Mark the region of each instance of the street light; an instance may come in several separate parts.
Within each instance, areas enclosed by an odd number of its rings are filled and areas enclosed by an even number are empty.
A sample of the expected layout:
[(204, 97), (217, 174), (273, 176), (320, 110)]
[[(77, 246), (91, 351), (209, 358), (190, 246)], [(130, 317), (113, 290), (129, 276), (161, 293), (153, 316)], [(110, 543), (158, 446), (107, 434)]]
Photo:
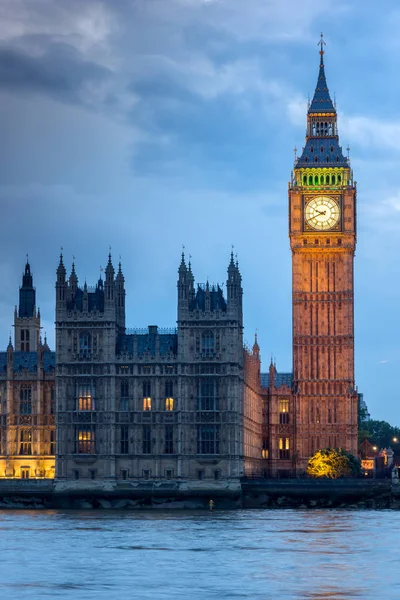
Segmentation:
[(377, 451), (377, 446), (373, 446), (373, 450), (376, 451)]
[(393, 437), (393, 442), (396, 443), (398, 442), (398, 438), (397, 437)]

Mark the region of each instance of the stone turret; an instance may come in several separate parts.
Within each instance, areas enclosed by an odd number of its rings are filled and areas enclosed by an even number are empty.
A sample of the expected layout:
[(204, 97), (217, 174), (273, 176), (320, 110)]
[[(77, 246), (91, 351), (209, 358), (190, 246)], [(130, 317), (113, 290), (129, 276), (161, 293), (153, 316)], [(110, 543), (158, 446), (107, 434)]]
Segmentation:
[(40, 312), (36, 310), (36, 291), (33, 285), (33, 278), (29, 262), (27, 260), (22, 280), (22, 285), (19, 290), (19, 303), (18, 310), (15, 308), (14, 317), (14, 345), (16, 351), (36, 351), (38, 347), (40, 334)]

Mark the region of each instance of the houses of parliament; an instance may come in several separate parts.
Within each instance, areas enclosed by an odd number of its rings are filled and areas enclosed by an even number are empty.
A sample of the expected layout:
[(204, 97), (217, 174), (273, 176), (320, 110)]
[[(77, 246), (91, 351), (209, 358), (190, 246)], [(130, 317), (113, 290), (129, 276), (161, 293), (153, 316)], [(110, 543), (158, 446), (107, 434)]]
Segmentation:
[(280, 476), (304, 473), (310, 456), (320, 448), (341, 447), (357, 455), (357, 432), (358, 396), (354, 379), (354, 324), (353, 267), (356, 238), (356, 187), (348, 159), (339, 144), (336, 108), (330, 97), (325, 75), (323, 43), (321, 39), (318, 80), (313, 98), (308, 107), (306, 141), (300, 156), (296, 157), (289, 185), (289, 235), (292, 257), (293, 372), (281, 374), (272, 362), (267, 372), (262, 372), (257, 338), (251, 350), (243, 346), (242, 276), (233, 255), (228, 259), (226, 295), (219, 286), (196, 285), (191, 263), (182, 255), (177, 277), (177, 328), (164, 330), (152, 325), (142, 330), (127, 330), (125, 320), (125, 281), (121, 265), (114, 267), (111, 254), (103, 276), (93, 288), (80, 284), (74, 263), (68, 275), (61, 254), (55, 279), (55, 308), (56, 348), (52, 351), (40, 335), (40, 320), (30, 264), (26, 264), (14, 317), (14, 339), (0, 355), (0, 478), (53, 478), (64, 483), (73, 480), (129, 481), (150, 480), (231, 480), (246, 476)]

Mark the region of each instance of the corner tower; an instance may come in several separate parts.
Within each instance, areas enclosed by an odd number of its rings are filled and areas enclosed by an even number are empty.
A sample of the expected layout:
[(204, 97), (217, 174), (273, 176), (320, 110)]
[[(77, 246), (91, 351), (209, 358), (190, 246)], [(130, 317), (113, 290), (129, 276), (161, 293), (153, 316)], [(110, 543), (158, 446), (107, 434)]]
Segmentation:
[(36, 291), (33, 285), (33, 279), (28, 258), (22, 280), (22, 285), (19, 290), (19, 306), (15, 308), (14, 319), (14, 346), (16, 351), (37, 351), (40, 337), (40, 312), (36, 310)]
[(354, 378), (354, 320), (353, 267), (356, 242), (356, 187), (348, 159), (343, 154), (338, 135), (336, 109), (331, 99), (326, 80), (324, 62), (324, 42), (321, 34), (319, 74), (314, 96), (308, 108), (306, 142), (300, 157), (296, 159), (289, 189), (289, 232), (292, 255), (293, 370), (295, 413), (295, 451), (298, 464), (304, 469), (309, 458), (318, 448), (341, 447), (357, 455), (357, 397)]

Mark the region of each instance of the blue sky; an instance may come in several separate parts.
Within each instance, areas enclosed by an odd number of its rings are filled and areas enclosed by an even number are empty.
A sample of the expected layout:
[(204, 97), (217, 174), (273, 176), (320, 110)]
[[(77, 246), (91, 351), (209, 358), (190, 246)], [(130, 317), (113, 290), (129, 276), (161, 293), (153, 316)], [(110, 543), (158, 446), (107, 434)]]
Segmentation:
[(293, 164), (293, 148), (304, 144), (307, 96), (313, 93), (317, 77), (319, 33), (323, 31), (327, 42), (325, 60), (328, 83), (337, 100), (341, 146), (350, 145), (352, 165), (358, 185), (358, 241), (355, 272), (356, 340), (356, 380), (373, 416), (399, 425), (398, 374), (400, 367), (400, 323), (398, 312), (400, 293), (400, 190), (397, 170), (400, 158), (399, 3), (395, 0), (377, 3), (360, 1), (222, 0), (0, 0), (0, 158), (1, 246), (0, 335), (6, 347), (26, 254), (30, 257), (45, 331), (54, 347), (54, 281), (61, 245), (68, 270), (75, 254), (78, 278), (94, 285), (111, 245), (115, 264), (121, 254), (127, 290), (127, 325), (132, 326), (174, 326), (176, 319), (176, 277), (183, 243), (191, 256), (196, 281), (224, 282), (232, 243), (243, 275), (245, 337), (250, 343), (257, 328), (265, 370), (273, 352), (279, 371), (291, 370), (291, 261), (287, 231), (287, 186)]

